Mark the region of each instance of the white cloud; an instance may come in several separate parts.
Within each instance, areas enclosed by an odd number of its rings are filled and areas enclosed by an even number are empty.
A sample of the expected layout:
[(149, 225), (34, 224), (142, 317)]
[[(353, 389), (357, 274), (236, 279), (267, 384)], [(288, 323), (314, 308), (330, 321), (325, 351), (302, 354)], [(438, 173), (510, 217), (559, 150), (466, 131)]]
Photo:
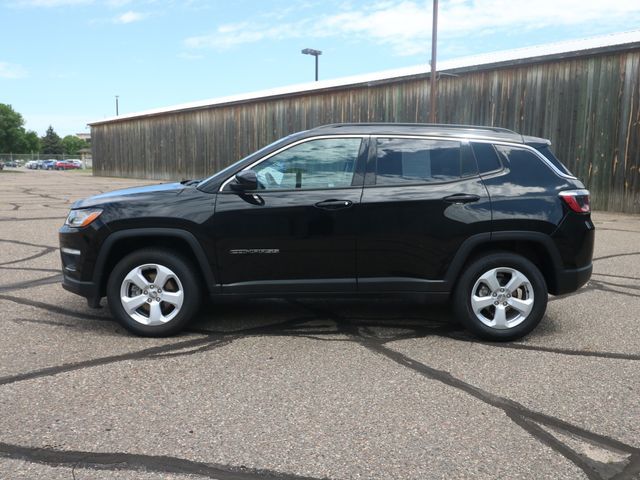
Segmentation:
[(185, 60), (193, 61), (203, 59), (204, 55), (200, 54), (196, 54), (188, 52), (182, 52), (178, 54), (178, 58)]
[(132, 11), (128, 11), (116, 17), (114, 20), (115, 23), (127, 24), (139, 21), (144, 19), (147, 15), (143, 13)]
[(20, 65), (16, 64), (12, 64), (7, 62), (0, 62), (0, 78), (7, 79), (18, 79), (27, 77), (28, 73), (26, 69)]
[[(191, 48), (209, 48), (224, 50), (238, 45), (268, 40), (285, 40), (299, 38), (318, 38), (335, 37), (345, 39), (363, 39), (390, 46), (399, 55), (410, 55), (426, 52), (430, 49), (432, 1), (385, 0), (357, 9), (345, 3), (340, 13), (315, 17), (308, 17), (287, 22), (285, 18), (275, 24), (268, 22), (265, 16), (243, 22), (219, 25), (213, 33), (186, 38), (184, 44)], [(633, 0), (539, 0), (533, 4), (528, 0), (450, 0), (440, 3), (438, 35), (442, 39), (462, 39), (471, 35), (478, 36), (483, 32), (502, 33), (506, 34), (526, 30), (533, 30), (545, 27), (567, 27), (596, 22), (600, 25), (612, 24), (631, 17), (640, 19), (640, 2)]]
[(132, 0), (107, 0), (106, 3), (108, 7), (115, 8), (122, 7), (132, 2), (130, 1)]
[(69, 6), (84, 5), (93, 3), (93, 0), (17, 0), (10, 4), (11, 6), (20, 7), (56, 7)]

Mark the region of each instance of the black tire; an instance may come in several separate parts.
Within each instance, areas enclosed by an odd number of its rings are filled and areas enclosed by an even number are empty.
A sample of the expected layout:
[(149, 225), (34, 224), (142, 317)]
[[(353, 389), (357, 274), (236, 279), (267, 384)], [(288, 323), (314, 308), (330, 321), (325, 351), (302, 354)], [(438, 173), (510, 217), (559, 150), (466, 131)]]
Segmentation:
[[(194, 267), (186, 258), (169, 250), (152, 248), (133, 252), (119, 261), (110, 274), (107, 285), (107, 298), (109, 307), (112, 314), (126, 329), (140, 336), (155, 337), (163, 337), (175, 334), (183, 329), (198, 311), (201, 300), (201, 291)], [(152, 265), (163, 267), (171, 271), (173, 275), (161, 286), (161, 292), (155, 293), (159, 299), (163, 295), (182, 292), (182, 303), (175, 313), (176, 307), (170, 302), (158, 299), (158, 308), (162, 314), (162, 319), (172, 317), (164, 323), (152, 325), (145, 325), (135, 318), (144, 319), (145, 312), (151, 320), (151, 307), (155, 308), (154, 301), (144, 303), (130, 315), (125, 309), (121, 300), (121, 289), (138, 288), (128, 280), (124, 281), (128, 274), (138, 267), (146, 265)], [(143, 270), (151, 287), (158, 288), (152, 282), (157, 276), (159, 271), (153, 267)], [(147, 295), (141, 295), (150, 298), (152, 290), (146, 289)], [(138, 298), (138, 291), (134, 290), (131, 296)]]
[[(453, 297), (454, 303), (453, 307), (456, 316), (465, 327), (476, 335), (484, 339), (494, 341), (510, 341), (523, 337), (529, 333), (539, 324), (545, 313), (548, 299), (547, 286), (544, 278), (539, 269), (530, 261), (522, 256), (506, 252), (495, 252), (476, 259), (467, 265), (456, 286)], [(500, 301), (509, 302), (511, 298), (493, 297), (493, 293), (488, 293), (492, 298), (492, 304), (477, 314), (486, 320), (495, 321), (497, 308), (505, 304), (506, 317), (512, 316), (513, 327), (499, 329), (485, 323), (476, 315), (472, 306), (472, 295), (475, 286), (480, 298), (485, 297), (487, 290), (491, 291), (489, 286), (480, 281), (480, 277), (494, 269), (506, 269), (497, 272), (503, 288), (511, 277), (508, 270), (514, 270), (523, 274), (528, 282), (515, 292), (504, 291), (504, 296), (513, 294), (514, 300), (518, 300), (518, 296), (524, 299), (532, 293), (532, 305), (530, 310), (525, 316), (508, 304)], [(497, 295), (503, 295), (501, 291), (497, 288)], [(500, 300), (496, 308), (494, 300)], [(476, 282), (481, 282), (478, 288)], [(518, 318), (523, 318), (518, 324)]]

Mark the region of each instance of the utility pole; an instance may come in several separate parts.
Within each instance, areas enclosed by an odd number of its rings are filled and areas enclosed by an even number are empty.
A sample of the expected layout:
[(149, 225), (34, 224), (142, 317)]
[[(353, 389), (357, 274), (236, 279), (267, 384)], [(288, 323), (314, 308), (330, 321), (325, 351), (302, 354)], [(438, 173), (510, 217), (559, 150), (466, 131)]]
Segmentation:
[(437, 78), (436, 67), (437, 45), (437, 28), (438, 6), (438, 0), (433, 0), (432, 41), (431, 64), (430, 87), (430, 108), (429, 123), (436, 123), (437, 101)]

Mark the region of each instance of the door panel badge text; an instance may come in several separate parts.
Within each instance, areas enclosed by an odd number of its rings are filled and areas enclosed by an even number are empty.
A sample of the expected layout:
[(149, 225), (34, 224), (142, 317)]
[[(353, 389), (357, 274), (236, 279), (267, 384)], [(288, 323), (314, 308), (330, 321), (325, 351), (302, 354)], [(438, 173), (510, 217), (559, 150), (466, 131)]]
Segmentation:
[(233, 255), (242, 255), (263, 254), (277, 254), (281, 253), (279, 249), (263, 249), (260, 248), (256, 249), (232, 249), (228, 252)]

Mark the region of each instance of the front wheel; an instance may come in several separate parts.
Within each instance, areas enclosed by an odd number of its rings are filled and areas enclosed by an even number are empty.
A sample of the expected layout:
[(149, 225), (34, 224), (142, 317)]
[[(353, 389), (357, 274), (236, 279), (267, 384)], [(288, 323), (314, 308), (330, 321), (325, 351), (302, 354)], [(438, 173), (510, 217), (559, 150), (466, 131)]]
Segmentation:
[(468, 266), (458, 282), (454, 295), (454, 308), (456, 315), (464, 326), (480, 337), (488, 340), (507, 341), (522, 337), (531, 332), (541, 320), (546, 310), (548, 295), (545, 279), (537, 267), (527, 259), (521, 256), (505, 252), (490, 254), (476, 260)]
[(114, 267), (108, 280), (107, 289), (108, 304), (113, 315), (128, 330), (139, 335), (156, 337), (172, 335), (184, 328), (198, 310), (201, 294), (193, 266), (186, 259), (167, 250), (157, 249), (135, 251), (124, 258)]

